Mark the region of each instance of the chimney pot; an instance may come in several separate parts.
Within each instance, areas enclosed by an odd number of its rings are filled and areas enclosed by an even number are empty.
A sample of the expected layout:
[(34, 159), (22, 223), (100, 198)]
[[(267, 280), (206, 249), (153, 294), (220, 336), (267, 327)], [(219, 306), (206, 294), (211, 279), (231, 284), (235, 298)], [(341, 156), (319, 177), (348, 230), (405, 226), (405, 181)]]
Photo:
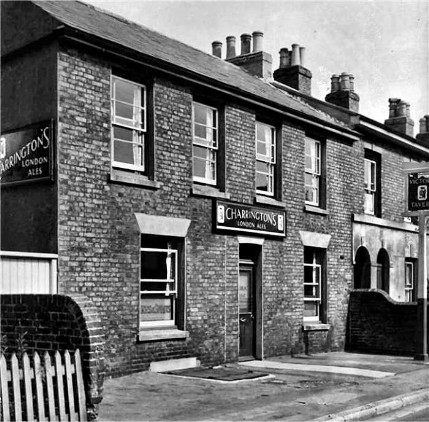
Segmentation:
[(292, 44), (292, 51), (291, 66), (293, 66), (300, 65), (299, 50), (299, 44)]
[(235, 57), (236, 55), (236, 50), (235, 43), (236, 45), (236, 40), (235, 36), (229, 36), (226, 38), (227, 48), (226, 59), (230, 59)]
[(250, 53), (251, 49), (251, 35), (246, 33), (243, 33), (240, 38), (241, 38), (241, 55), (248, 54)]
[(334, 73), (331, 77), (331, 93), (337, 92), (340, 89), (339, 76), (335, 74)]
[(212, 44), (212, 54), (217, 57), (221, 58), (222, 54), (222, 42), (218, 41), (213, 41)]
[(353, 91), (354, 93), (354, 76), (353, 74), (349, 74), (350, 87), (350, 91)]
[(258, 52), (263, 50), (263, 32), (261, 31), (255, 31), (252, 33), (253, 39), (253, 53)]
[(305, 67), (305, 47), (300, 47), (299, 50), (300, 61), (300, 65)]
[(340, 89), (343, 91), (350, 91), (350, 78), (348, 73), (344, 72), (340, 74)]
[(280, 55), (280, 63), (279, 68), (284, 68), (290, 65), (290, 61), (289, 52), (287, 48), (282, 48), (279, 53)]
[(407, 116), (407, 105), (409, 109), (409, 104), (404, 101), (400, 100), (402, 101), (399, 101), (397, 109), (397, 115), (398, 117)]

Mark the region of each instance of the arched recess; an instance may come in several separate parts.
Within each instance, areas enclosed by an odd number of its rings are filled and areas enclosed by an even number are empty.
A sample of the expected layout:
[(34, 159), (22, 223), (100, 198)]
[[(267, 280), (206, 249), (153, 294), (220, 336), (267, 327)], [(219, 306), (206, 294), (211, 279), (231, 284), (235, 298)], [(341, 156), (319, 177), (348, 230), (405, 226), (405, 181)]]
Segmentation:
[(355, 258), (354, 273), (354, 288), (357, 289), (362, 288), (369, 289), (371, 285), (371, 263), (370, 256), (368, 251), (365, 247), (361, 246), (357, 250)]
[(377, 256), (377, 288), (383, 290), (387, 293), (389, 293), (390, 277), (390, 260), (388, 252), (383, 248), (381, 248)]

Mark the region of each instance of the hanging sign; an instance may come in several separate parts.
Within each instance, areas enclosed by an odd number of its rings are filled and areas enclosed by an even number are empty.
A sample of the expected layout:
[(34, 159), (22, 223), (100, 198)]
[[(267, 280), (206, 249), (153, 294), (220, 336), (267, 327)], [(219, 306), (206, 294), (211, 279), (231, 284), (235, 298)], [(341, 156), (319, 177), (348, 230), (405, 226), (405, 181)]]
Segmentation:
[(2, 186), (25, 183), (44, 180), (51, 180), (53, 173), (53, 160), (54, 128), (53, 121), (44, 122), (11, 132), (2, 134), (0, 140), (0, 182)]
[(286, 236), (286, 226), (285, 211), (245, 205), (218, 200), (216, 204), (215, 226), (217, 230), (224, 231), (235, 231), (284, 237)]
[(429, 171), (424, 173), (408, 173), (408, 211), (420, 211), (429, 210)]

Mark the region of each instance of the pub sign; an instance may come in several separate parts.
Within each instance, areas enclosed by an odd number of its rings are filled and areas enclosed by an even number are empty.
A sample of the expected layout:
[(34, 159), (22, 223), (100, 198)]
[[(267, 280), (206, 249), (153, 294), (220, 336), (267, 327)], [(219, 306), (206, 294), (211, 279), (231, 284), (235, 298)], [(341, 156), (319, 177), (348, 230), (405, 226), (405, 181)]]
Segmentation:
[(286, 237), (286, 226), (285, 211), (245, 205), (218, 200), (216, 204), (215, 226), (217, 230), (224, 231), (235, 231), (274, 236)]
[(25, 183), (44, 180), (51, 180), (53, 173), (53, 158), (54, 132), (54, 126), (53, 121), (46, 121), (24, 128), (2, 134), (0, 140), (0, 182), (2, 186)]
[(408, 173), (408, 211), (414, 211), (429, 210), (429, 173)]

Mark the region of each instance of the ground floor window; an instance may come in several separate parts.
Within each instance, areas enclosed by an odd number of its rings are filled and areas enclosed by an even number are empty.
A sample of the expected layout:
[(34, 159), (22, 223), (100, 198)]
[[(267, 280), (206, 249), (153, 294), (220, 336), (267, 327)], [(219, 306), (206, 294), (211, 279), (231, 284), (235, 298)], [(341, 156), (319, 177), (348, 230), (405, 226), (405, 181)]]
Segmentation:
[(176, 239), (162, 236), (158, 236), (142, 235), (141, 250), (140, 302), (140, 328), (151, 327), (176, 326), (178, 322), (178, 312), (180, 308), (179, 302), (180, 278), (180, 256), (181, 242)]
[(405, 263), (405, 302), (412, 302), (416, 300), (415, 294), (415, 290), (417, 277), (417, 263), (415, 259), (406, 258)]
[(324, 251), (325, 250), (311, 247), (304, 247), (304, 321), (318, 321), (322, 322), (323, 318), (323, 283), (324, 273), (323, 269), (324, 263)]

